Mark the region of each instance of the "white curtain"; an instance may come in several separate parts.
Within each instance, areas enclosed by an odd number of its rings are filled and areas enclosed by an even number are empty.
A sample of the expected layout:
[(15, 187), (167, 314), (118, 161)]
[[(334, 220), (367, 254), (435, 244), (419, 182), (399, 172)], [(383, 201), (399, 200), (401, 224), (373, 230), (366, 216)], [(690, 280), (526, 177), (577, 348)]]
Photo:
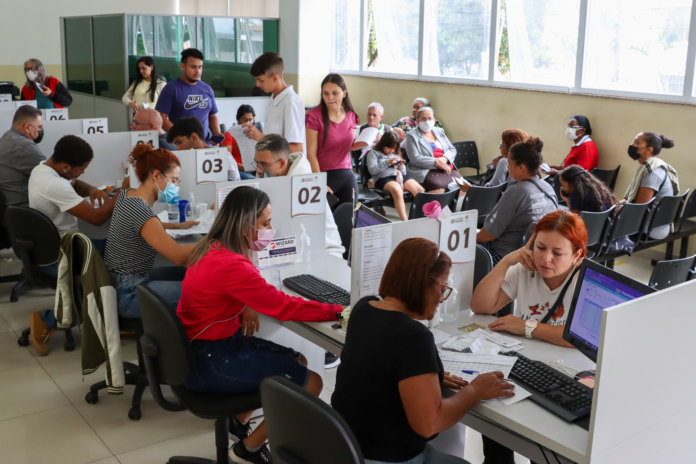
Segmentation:
[(438, 46), (438, 11), (440, 0), (428, 0), (425, 2), (424, 17), (423, 71), (428, 74), (441, 75)]
[(508, 43), (510, 66), (510, 76), (512, 81), (519, 82), (525, 82), (529, 80), (533, 73), (533, 59), (528, 35), (528, 31), (523, 9), (523, 0), (506, 0), (506, 13), (508, 37)]
[(418, 60), (419, 12), (419, 0), (373, 0), (372, 4), (378, 53), (378, 62), (375, 70), (384, 72), (417, 74)]

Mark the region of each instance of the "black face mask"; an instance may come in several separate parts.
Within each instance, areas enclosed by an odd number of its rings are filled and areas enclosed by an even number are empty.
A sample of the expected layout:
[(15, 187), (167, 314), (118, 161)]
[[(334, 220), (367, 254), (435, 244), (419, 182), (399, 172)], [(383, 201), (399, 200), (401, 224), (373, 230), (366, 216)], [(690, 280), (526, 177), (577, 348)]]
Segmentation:
[(563, 189), (561, 189), (560, 192), (561, 195), (566, 197), (568, 196), (568, 192)]
[(38, 132), (38, 136), (33, 140), (36, 144), (39, 144), (42, 140), (44, 135), (44, 131), (43, 129), (36, 131)]
[(628, 150), (628, 155), (631, 159), (636, 160), (638, 160), (641, 156), (643, 156), (638, 153), (639, 148), (632, 145), (629, 145)]

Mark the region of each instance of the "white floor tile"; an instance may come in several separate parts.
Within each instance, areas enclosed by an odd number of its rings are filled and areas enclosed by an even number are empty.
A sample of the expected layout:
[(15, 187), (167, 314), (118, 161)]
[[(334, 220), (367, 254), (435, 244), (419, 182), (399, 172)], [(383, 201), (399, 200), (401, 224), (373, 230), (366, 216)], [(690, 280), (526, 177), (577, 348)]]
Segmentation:
[[(131, 421), (127, 415), (131, 405), (133, 387), (127, 385), (123, 395), (101, 395), (98, 404), (90, 404), (83, 402), (74, 405), (80, 413), (114, 454), (116, 455), (166, 440), (181, 436), (211, 426), (214, 422), (195, 417), (187, 411), (174, 413), (163, 410), (151, 396), (149, 389), (145, 392), (141, 406), (142, 418), (138, 421)], [(171, 397), (171, 391), (167, 396)]]
[(54, 307), (55, 290), (51, 289), (34, 289), (27, 291), (19, 297), (19, 301), (12, 303), (9, 298), (12, 287), (15, 283), (4, 283), (0, 285), (0, 314), (8, 325), (14, 330), (22, 330), (29, 327), (29, 320), (30, 316), (33, 312), (45, 309), (50, 309)]
[(21, 347), (17, 344), (17, 337), (13, 331), (2, 333), (0, 333), (0, 357), (0, 372), (23, 367), (39, 366), (36, 359), (27, 348)]
[(141, 464), (162, 463), (167, 462), (170, 457), (175, 456), (187, 456), (211, 459), (215, 459), (216, 455), (214, 429), (214, 425), (176, 438), (167, 440), (115, 456), (121, 464)]
[(120, 464), (117, 458), (113, 456), (97, 461), (88, 464)]
[(113, 455), (79, 414), (72, 405), (63, 407), (24, 416), (0, 422), (0, 464), (33, 464), (40, 463), (63, 464), (83, 464), (90, 463)]
[(56, 408), (70, 404), (68, 400), (41, 366), (37, 365), (0, 372), (0, 420), (4, 420)]
[[(482, 464), (484, 460), (483, 449), (481, 434), (475, 430), (469, 427), (466, 431), (465, 451), (464, 458), (467, 461), (471, 464)], [(515, 454), (515, 464), (530, 464), (530, 460), (516, 453)]]
[(4, 333), (11, 332), (12, 330), (12, 328), (7, 323), (1, 315), (0, 317), (0, 333)]
[(620, 258), (615, 261), (615, 271), (639, 282), (646, 284), (648, 283), (652, 274), (654, 268), (651, 264), (650, 260), (648, 259), (636, 256), (624, 257)]

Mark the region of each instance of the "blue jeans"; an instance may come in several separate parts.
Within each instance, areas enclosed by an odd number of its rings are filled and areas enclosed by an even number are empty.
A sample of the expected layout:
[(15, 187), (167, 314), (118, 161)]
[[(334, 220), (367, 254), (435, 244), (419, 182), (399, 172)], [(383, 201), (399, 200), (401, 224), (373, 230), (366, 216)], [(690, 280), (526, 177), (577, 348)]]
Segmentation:
[[(397, 464), (468, 464), (468, 462), (463, 459), (442, 452), (437, 450), (429, 444), (427, 444), (425, 449), (422, 453), (411, 459)], [(395, 464), (393, 463), (388, 463), (380, 461), (365, 459), (365, 464)]]
[(119, 317), (128, 318), (141, 318), (141, 313), (137, 293), (137, 285), (147, 285), (173, 308), (177, 307), (181, 295), (182, 285), (182, 281), (185, 274), (185, 268), (181, 266), (171, 266), (155, 268), (148, 274), (141, 275), (135, 274), (127, 274), (111, 273), (112, 280), (113, 284), (116, 289), (117, 299), (117, 308)]
[(256, 176), (243, 171), (239, 171), (240, 177), (241, 180), (245, 180), (252, 179), (256, 178)]
[(211, 393), (242, 393), (259, 391), (261, 380), (276, 375), (284, 377), (301, 387), (305, 387), (309, 379), (309, 370), (299, 362), (301, 354), (294, 350), (260, 338), (243, 336), (241, 328), (233, 336), (219, 340), (193, 340), (191, 344), (194, 354), (195, 371), (185, 385), (187, 389)]

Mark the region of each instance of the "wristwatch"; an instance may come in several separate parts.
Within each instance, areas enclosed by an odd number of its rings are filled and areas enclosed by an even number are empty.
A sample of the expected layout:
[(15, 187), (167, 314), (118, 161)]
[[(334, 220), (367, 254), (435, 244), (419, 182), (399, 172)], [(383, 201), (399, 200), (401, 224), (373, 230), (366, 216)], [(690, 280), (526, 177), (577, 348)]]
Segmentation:
[(525, 334), (526, 338), (532, 338), (532, 332), (536, 329), (538, 322), (535, 320), (530, 319), (525, 322)]

